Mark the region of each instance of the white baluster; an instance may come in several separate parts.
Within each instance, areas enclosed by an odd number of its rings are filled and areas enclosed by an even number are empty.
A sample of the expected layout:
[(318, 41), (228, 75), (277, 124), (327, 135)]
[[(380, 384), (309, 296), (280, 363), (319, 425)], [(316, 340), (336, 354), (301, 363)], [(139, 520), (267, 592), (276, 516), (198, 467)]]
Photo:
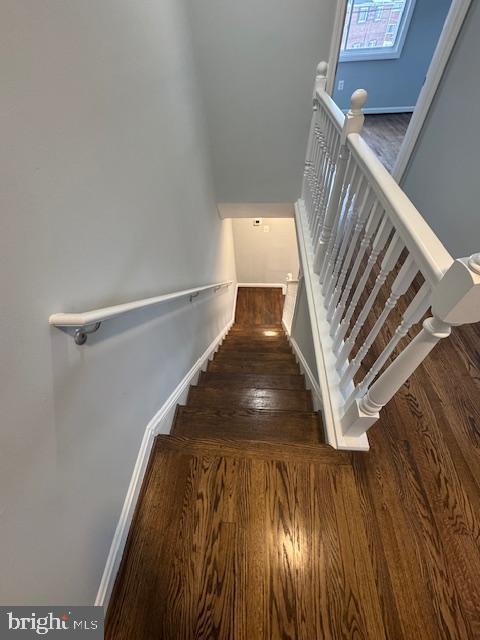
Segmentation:
[(408, 256), (398, 274), (392, 286), (390, 294), (379, 317), (377, 319), (364, 342), (358, 351), (355, 357), (349, 364), (341, 379), (340, 385), (344, 388), (353, 378), (353, 377), (358, 370), (363, 360), (392, 310), (394, 309), (400, 297), (404, 295), (414, 278), (418, 272), (418, 268), (411, 256)]
[(342, 344), (342, 342), (349, 328), (351, 320), (358, 304), (374, 265), (377, 261), (378, 257), (383, 250), (387, 242), (389, 236), (392, 230), (392, 226), (388, 218), (384, 217), (377, 232), (373, 245), (372, 250), (369, 256), (365, 270), (364, 270), (353, 295), (346, 313), (335, 336), (333, 347), (334, 352), (337, 354)]
[(404, 246), (397, 233), (395, 234), (389, 246), (382, 262), (381, 269), (377, 277), (374, 285), (363, 308), (358, 317), (356, 322), (342, 348), (338, 356), (337, 363), (337, 370), (342, 370), (355, 343), (357, 337), (367, 318), (370, 311), (371, 310), (381, 288), (385, 282), (388, 275), (395, 265), (399, 258)]
[[(345, 307), (360, 267), (371, 241), (373, 235), (377, 228), (381, 218), (381, 212), (378, 203), (375, 203), (367, 222), (362, 240), (360, 241), (359, 250), (356, 256), (355, 261), (350, 273), (331, 321), (330, 335), (334, 337), (339, 329), (340, 323), (342, 319)], [(350, 307), (355, 304), (353, 296)], [(372, 261), (375, 262), (377, 256), (373, 256)], [(369, 205), (367, 205), (367, 210), (369, 209)], [(371, 197), (374, 197), (371, 192)]]
[(344, 230), (350, 219), (350, 213), (353, 199), (356, 195), (361, 178), (361, 173), (356, 163), (351, 163), (353, 164), (351, 180), (346, 195), (339, 208), (335, 227), (331, 235), (325, 255), (324, 261), (320, 275), (320, 281), (322, 285), (322, 289), (326, 295), (329, 288), (337, 257), (343, 238)]
[[(332, 231), (335, 225), (335, 220), (338, 219), (338, 210), (349, 154), (346, 145), (347, 136), (351, 133), (360, 133), (362, 129), (364, 121), (364, 116), (362, 110), (368, 96), (365, 90), (359, 89), (352, 94), (350, 109), (345, 118), (344, 124), (340, 140), (340, 146), (336, 168), (335, 176), (331, 195), (326, 212), (323, 225), (315, 255), (314, 266), (316, 273), (323, 274), (322, 268), (325, 258), (325, 254), (329, 245)], [(322, 276), (320, 281), (323, 282)]]
[[(365, 225), (368, 216), (372, 209), (374, 200), (374, 196), (368, 185), (363, 194), (358, 211), (355, 212), (354, 224), (351, 235), (346, 235), (344, 239), (345, 247), (341, 247), (340, 255), (344, 255), (343, 261), (335, 287), (328, 307), (327, 320), (331, 322), (336, 308), (342, 294), (346, 278), (349, 271), (354, 253), (361, 233)], [(331, 336), (335, 332), (331, 330)]]
[[(330, 306), (330, 302), (335, 287), (340, 283), (341, 271), (345, 265), (345, 255), (349, 246), (352, 241), (351, 235), (355, 231), (361, 210), (361, 205), (368, 188), (367, 183), (363, 175), (360, 175), (357, 189), (352, 200), (350, 208), (345, 211), (345, 220), (341, 234), (341, 243), (337, 254), (335, 260), (331, 277), (329, 279), (324, 301), (328, 301), (328, 306)], [(354, 251), (355, 245), (352, 245), (350, 250)], [(327, 282), (324, 282), (324, 290)]]
[(366, 432), (379, 419), (379, 412), (394, 395), (428, 355), (439, 340), (449, 336), (452, 326), (480, 321), (480, 253), (468, 258), (463, 258), (455, 261), (442, 279), (434, 289), (432, 299), (432, 316), (423, 322), (423, 329), (407, 346), (370, 388), (366, 395), (350, 403), (342, 419), (342, 429), (344, 434), (354, 437)]
[(432, 291), (429, 283), (425, 282), (415, 296), (403, 315), (402, 319), (390, 341), (377, 359), (361, 383), (354, 391), (347, 404), (355, 398), (363, 396), (401, 340), (405, 337), (412, 326), (421, 320), (423, 316), (427, 311), (430, 305)]

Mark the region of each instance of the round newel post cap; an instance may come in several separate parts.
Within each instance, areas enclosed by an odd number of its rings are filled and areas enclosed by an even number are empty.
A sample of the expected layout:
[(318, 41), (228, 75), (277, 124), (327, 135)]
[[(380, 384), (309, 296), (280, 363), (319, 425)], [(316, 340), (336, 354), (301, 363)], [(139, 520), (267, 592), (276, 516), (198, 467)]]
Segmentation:
[(480, 275), (480, 253), (476, 253), (471, 256), (468, 260), (468, 265), (471, 270)]
[(351, 96), (350, 111), (355, 114), (361, 112), (368, 98), (368, 94), (366, 90), (362, 89), (356, 89)]
[(326, 77), (328, 70), (328, 63), (324, 61), (322, 61), (317, 65), (316, 72), (316, 76), (319, 77)]

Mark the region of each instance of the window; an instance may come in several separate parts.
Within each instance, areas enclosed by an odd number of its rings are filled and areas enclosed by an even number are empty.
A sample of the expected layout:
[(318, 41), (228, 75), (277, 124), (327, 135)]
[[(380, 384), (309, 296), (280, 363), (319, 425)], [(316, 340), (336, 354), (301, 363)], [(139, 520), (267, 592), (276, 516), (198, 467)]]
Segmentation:
[(340, 61), (352, 61), (397, 58), (400, 56), (408, 29), (416, 0), (347, 0), (347, 6), (345, 24), (342, 39), (340, 55)]
[(358, 23), (364, 23), (367, 21), (369, 12), (368, 9), (359, 9), (358, 13), (357, 22)]

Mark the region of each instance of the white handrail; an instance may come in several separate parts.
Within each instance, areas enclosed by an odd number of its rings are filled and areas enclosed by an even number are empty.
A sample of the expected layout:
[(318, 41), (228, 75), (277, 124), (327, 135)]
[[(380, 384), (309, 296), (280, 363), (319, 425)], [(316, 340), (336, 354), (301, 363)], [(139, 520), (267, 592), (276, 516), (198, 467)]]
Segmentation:
[(358, 164), (369, 178), (369, 182), (379, 201), (386, 210), (395, 228), (399, 233), (410, 252), (414, 254), (415, 259), (424, 274), (432, 284), (438, 283), (453, 264), (454, 259), (416, 208), (391, 175), (385, 168), (371, 148), (359, 134), (352, 133), (347, 136), (348, 144)]
[[(381, 410), (439, 341), (449, 335), (452, 326), (480, 321), (480, 254), (454, 260), (409, 199), (361, 137), (367, 93), (360, 89), (352, 94), (350, 111), (344, 116), (325, 90), (325, 63), (318, 65), (301, 198), (294, 208), (320, 387), (323, 398), (324, 420), (328, 442), (338, 448), (363, 450), (368, 448), (367, 430), (377, 421)], [(430, 308), (432, 313), (412, 340), (410, 329), (418, 324)], [(377, 340), (385, 327), (390, 337), (384, 347)], [(424, 280), (417, 292), (414, 286)], [(373, 359), (368, 366), (367, 356)], [(395, 318), (395, 309), (401, 313)]]
[(58, 313), (52, 314), (49, 318), (49, 324), (58, 327), (72, 327), (77, 328), (75, 339), (78, 344), (83, 344), (86, 340), (86, 332), (82, 332), (80, 329), (97, 325), (97, 328), (104, 321), (132, 311), (169, 301), (189, 296), (192, 298), (203, 292), (213, 289), (217, 290), (221, 288), (230, 286), (234, 281), (230, 280), (180, 291), (164, 294), (157, 296), (98, 309), (76, 313)]

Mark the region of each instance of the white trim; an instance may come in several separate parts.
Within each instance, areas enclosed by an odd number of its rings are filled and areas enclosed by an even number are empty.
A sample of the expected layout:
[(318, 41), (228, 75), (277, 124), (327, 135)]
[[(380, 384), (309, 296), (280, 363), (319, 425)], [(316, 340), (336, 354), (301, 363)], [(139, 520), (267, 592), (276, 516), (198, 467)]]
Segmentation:
[(400, 183), (403, 177), (432, 103), (454, 46), (470, 6), (472, 0), (453, 0), (428, 70), (426, 78), (417, 101), (416, 107), (395, 163), (392, 174), (396, 181)]
[(312, 398), (314, 409), (314, 411), (321, 411), (323, 414), (323, 406), (321, 392), (319, 385), (304, 356), (296, 340), (289, 334), (286, 326), (284, 324), (284, 328), (287, 335), (287, 338), (293, 350), (298, 362), (301, 371), (305, 376), (307, 388), (312, 391)]
[[(332, 341), (329, 332), (330, 326), (326, 318), (326, 313), (323, 303), (323, 296), (319, 280), (315, 275), (313, 270), (314, 256), (312, 244), (306, 231), (307, 227), (304, 202), (300, 200), (295, 204), (296, 226), (300, 257), (304, 277), (304, 281), (312, 329), (312, 333), (318, 376), (318, 380), (323, 406), (324, 423), (327, 443), (336, 449), (365, 451), (369, 449), (368, 438), (366, 433), (356, 436), (348, 436), (343, 434), (341, 422), (341, 413), (345, 400), (340, 390), (339, 380), (335, 365)], [(353, 383), (346, 393), (347, 398), (353, 389)]]
[[(403, 177), (425, 121), (444, 72), (449, 58), (461, 29), (472, 0), (453, 0), (433, 56), (411, 120), (391, 174), (399, 184)], [(329, 54), (326, 87), (326, 91), (329, 95), (333, 94), (341, 43), (347, 0), (338, 0), (336, 13)]]
[(338, 0), (331, 40), (328, 61), (327, 76), (325, 90), (330, 96), (333, 95), (335, 81), (340, 52), (341, 43), (347, 6), (347, 0)]
[[(384, 114), (406, 113), (408, 112), (410, 113), (415, 111), (415, 105), (408, 105), (410, 106), (388, 107), (377, 107), (363, 108), (362, 110), (365, 115)], [(346, 113), (349, 110), (345, 110)]]
[(49, 318), (49, 324), (58, 327), (84, 327), (116, 317), (125, 313), (181, 298), (191, 296), (195, 296), (203, 292), (214, 290), (218, 290), (229, 286), (234, 281), (230, 280), (180, 291), (164, 294), (157, 296), (93, 310), (76, 313), (58, 313), (52, 314)]
[(154, 441), (156, 435), (170, 432), (177, 405), (186, 401), (187, 396), (190, 385), (195, 383), (201, 370), (205, 369), (209, 360), (213, 355), (233, 323), (235, 316), (235, 304), (234, 302), (232, 318), (229, 322), (213, 341), (180, 382), (163, 405), (150, 421), (146, 427), (126, 496), (113, 538), (94, 605), (107, 608), (123, 553), (150, 455)]
[[(406, 12), (402, 14), (399, 29), (397, 33), (395, 43), (393, 47), (372, 48), (364, 47), (339, 52), (339, 62), (348, 62), (367, 61), (393, 59), (397, 59), (401, 56), (406, 37), (408, 32), (415, 7), (416, 0), (410, 0)], [(375, 7), (370, 7), (370, 9), (365, 9), (368, 11)], [(360, 24), (366, 22), (366, 21), (359, 22)]]
[(286, 283), (262, 283), (256, 282), (258, 283), (238, 283), (236, 288), (241, 287), (249, 287), (270, 288), (282, 288), (282, 292), (284, 296), (286, 293)]

